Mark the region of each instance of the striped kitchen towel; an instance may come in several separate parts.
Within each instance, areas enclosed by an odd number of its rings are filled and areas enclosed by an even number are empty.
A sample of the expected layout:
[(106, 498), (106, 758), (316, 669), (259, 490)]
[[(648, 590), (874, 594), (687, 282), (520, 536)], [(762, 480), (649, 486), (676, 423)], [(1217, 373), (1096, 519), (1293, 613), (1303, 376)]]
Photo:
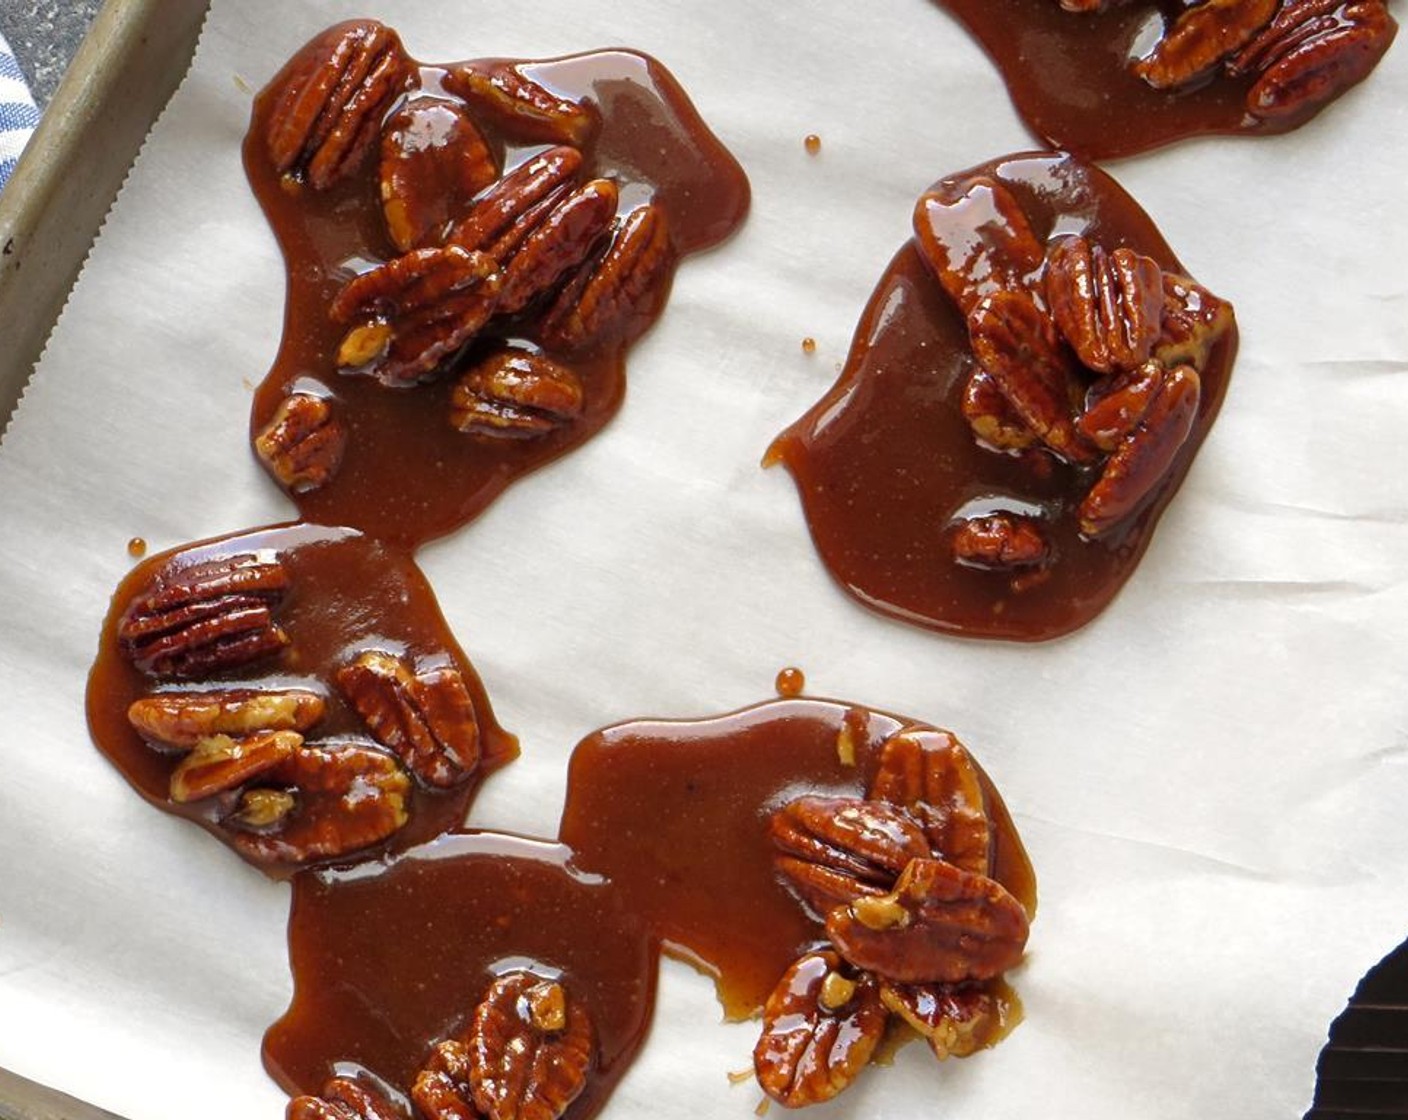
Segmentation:
[(39, 115), (19, 66), (4, 37), (0, 34), (0, 189), (4, 186), (14, 169), (20, 155), (39, 120)]

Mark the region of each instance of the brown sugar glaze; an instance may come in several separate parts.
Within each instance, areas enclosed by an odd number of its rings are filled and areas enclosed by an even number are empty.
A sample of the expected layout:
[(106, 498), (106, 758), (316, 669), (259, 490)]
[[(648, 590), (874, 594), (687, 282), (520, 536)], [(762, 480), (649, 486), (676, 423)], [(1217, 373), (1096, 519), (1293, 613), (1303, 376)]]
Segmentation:
[[(413, 388), (387, 389), (371, 378), (338, 375), (334, 356), (346, 328), (332, 323), (327, 312), (335, 295), (352, 276), (397, 255), (384, 226), (374, 158), (361, 172), (322, 191), (291, 185), (278, 175), (268, 156), (265, 137), (277, 90), (300, 59), (297, 55), (258, 98), (244, 150), (248, 178), (282, 249), (288, 273), (284, 336), (273, 367), (255, 394), (250, 433), (262, 431), (287, 393), (298, 388), (333, 400), (347, 428), (347, 447), (338, 473), (322, 488), (290, 495), (305, 520), (356, 527), (383, 540), (415, 545), (450, 532), (474, 518), (514, 479), (565, 453), (595, 434), (619, 409), (625, 387), (624, 344), (570, 364), (585, 386), (584, 412), (571, 424), (537, 439), (476, 440), (454, 429), (448, 421), (453, 375)], [(714, 245), (732, 233), (747, 212), (750, 188), (739, 165), (707, 128), (671, 75), (656, 61), (635, 52), (614, 50), (521, 65), (524, 75), (570, 100), (587, 99), (599, 109), (601, 128), (585, 147), (584, 177), (610, 177), (620, 186), (621, 211), (653, 201), (665, 210), (676, 257)], [(506, 171), (547, 147), (478, 120)], [(472, 345), (460, 364), (470, 365), (489, 343), (531, 335), (532, 324), (519, 318)], [(420, 90), (430, 94), (440, 90), (446, 68), (420, 66)], [(627, 339), (641, 333), (643, 322), (627, 332)]]
[[(934, 280), (911, 241), (892, 260), (864, 312), (840, 379), (824, 397), (775, 441), (765, 462), (786, 464), (798, 486), (813, 539), (829, 572), (852, 596), (881, 613), (941, 632), (1028, 641), (1055, 637), (1084, 625), (1107, 604), (1132, 572), (1220, 406), (1236, 348), (1235, 327), (1216, 345), (1204, 371), (1197, 421), (1151, 504), (1121, 528), (1093, 541), (1080, 537), (1074, 512), (1092, 482), (1090, 471), (1043, 455), (1045, 469), (1035, 472), (1027, 460), (980, 448), (960, 411), (959, 403), (973, 363), (963, 316)], [(1128, 246), (1155, 259), (1166, 271), (1184, 271), (1147, 216), (1106, 174), (1063, 155), (1037, 154), (1002, 159), (952, 177), (956, 181), (987, 172), (1009, 187), (1025, 207), (1038, 237), (1081, 232), (1109, 247)], [(963, 567), (952, 559), (950, 527), (956, 518), (997, 509), (1041, 513), (1051, 530), (1055, 557), (1046, 580), (1015, 592), (1010, 574)]]
[[(712, 976), (729, 1018), (754, 1015), (789, 963), (824, 937), (820, 926), (778, 881), (764, 827), (771, 810), (803, 791), (856, 797), (868, 786), (881, 742), (911, 722), (840, 703), (790, 698), (708, 720), (630, 722), (595, 732), (573, 751), (559, 845), (478, 833), (453, 834), (401, 855), (380, 869), (312, 871), (296, 878), (289, 939), (296, 991), (290, 1009), (265, 1037), (265, 1062), (273, 1075), (289, 1092), (316, 1092), (330, 1075), (363, 1072), (404, 1091), (435, 1042), (459, 1030), (491, 973), (531, 961), (560, 974), (567, 989), (588, 996), (601, 1031), (600, 1067), (567, 1116), (583, 1120), (598, 1109), (649, 1028), (658, 954), (663, 951)], [(994, 874), (1032, 914), (1037, 904), (1033, 872), (1002, 801), (985, 775), (981, 778), (996, 833)]]
[(1056, 0), (935, 0), (965, 25), (999, 68), (1016, 109), (1034, 134), (1052, 147), (1097, 160), (1133, 155), (1199, 134), (1279, 134), (1298, 128), (1324, 107), (1316, 104), (1277, 119), (1261, 119), (1248, 113), (1245, 100), (1255, 75), (1233, 77), (1222, 74), (1193, 88), (1158, 91), (1128, 69), (1131, 61), (1151, 49), (1165, 23), (1170, 25), (1188, 6), (1180, 0), (1140, 0), (1108, 6), (1103, 11), (1074, 13), (1063, 10)]
[[(162, 688), (307, 688), (323, 695), (329, 708), (315, 731), (316, 738), (376, 745), (331, 678), (334, 670), (364, 649), (380, 649), (447, 658), (460, 670), (472, 699), (480, 735), (481, 765), (468, 781), (449, 790), (435, 790), (413, 782), (407, 823), (383, 846), (349, 855), (358, 859), (411, 846), (461, 824), (476, 788), (485, 776), (517, 755), (517, 741), (497, 724), (484, 687), (446, 625), (427, 582), (406, 554), (352, 530), (295, 525), (260, 530), (153, 556), (133, 569), (116, 591), (87, 689), (87, 718), (96, 745), (145, 799), (162, 809), (194, 821), (228, 842), (230, 834), (220, 823), (232, 807), (224, 796), (177, 804), (169, 796), (170, 777), (180, 756), (150, 747), (127, 721), (129, 704)], [(169, 564), (260, 552), (275, 554), (289, 571), (292, 587), (277, 617), (293, 641), (282, 653), (211, 679), (188, 683), (157, 681), (140, 671), (121, 651), (115, 630), (130, 601), (148, 585), (153, 574)], [(282, 877), (295, 868), (277, 863), (264, 869)]]

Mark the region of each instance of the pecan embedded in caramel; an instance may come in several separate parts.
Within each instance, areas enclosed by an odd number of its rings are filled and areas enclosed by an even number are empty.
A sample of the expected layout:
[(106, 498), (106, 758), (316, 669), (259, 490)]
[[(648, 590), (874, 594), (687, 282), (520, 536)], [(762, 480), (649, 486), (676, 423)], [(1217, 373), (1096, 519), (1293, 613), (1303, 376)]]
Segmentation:
[(320, 488), (335, 474), (341, 462), (346, 440), (345, 429), (334, 413), (332, 404), (324, 398), (307, 393), (291, 393), (281, 403), (268, 423), (254, 439), (255, 451), (279, 482), (291, 491), (301, 493)]
[(1212, 349), (1227, 333), (1235, 321), (1232, 305), (1185, 276), (1165, 272), (1163, 279), (1164, 305), (1161, 333), (1153, 352), (1155, 358), (1168, 368), (1185, 363), (1200, 371), (1205, 368)]
[(1038, 437), (1026, 424), (986, 370), (979, 368), (973, 372), (966, 384), (960, 407), (963, 414), (980, 443), (996, 451), (1005, 452), (1024, 450), (1039, 442)]
[(200, 739), (171, 774), (169, 786), (171, 799), (181, 803), (200, 800), (239, 787), (272, 769), (296, 752), (302, 746), (303, 736), (293, 731), (264, 731), (238, 737), (220, 734)]
[(953, 537), (953, 555), (960, 564), (992, 571), (1009, 571), (1043, 566), (1048, 560), (1050, 549), (1038, 521), (1025, 515), (1001, 512), (962, 520)]
[(965, 747), (951, 733), (933, 728), (908, 728), (888, 738), (881, 749), (878, 766), (868, 792), (868, 797), (902, 807), (920, 823), (934, 855), (966, 871), (984, 875), (990, 872), (994, 834), (978, 769)]
[(267, 690), (229, 689), (218, 691), (161, 692), (135, 701), (128, 709), (128, 721), (146, 739), (174, 747), (193, 747), (202, 739), (221, 734), (239, 736), (261, 731), (306, 731), (322, 718), (326, 703), (320, 695), (304, 689)]
[(572, 189), (583, 161), (581, 153), (572, 147), (559, 146), (537, 154), (520, 164), (479, 196), (470, 212), (452, 227), (449, 241), (467, 250), (484, 252), (499, 261), (505, 261), (542, 214), (535, 212), (541, 204), (550, 204)]
[(1185, 9), (1148, 55), (1134, 64), (1133, 70), (1151, 86), (1160, 90), (1181, 87), (1205, 75), (1224, 59), (1240, 50), (1271, 20), (1278, 8), (1279, 0), (1203, 0)]
[(598, 125), (598, 116), (593, 106), (563, 98), (526, 75), (524, 65), (499, 60), (452, 67), (445, 75), (443, 87), (467, 101), (474, 110), (488, 115), (500, 126), (520, 140), (535, 142), (569, 144), (580, 148), (590, 140)]
[(1094, 446), (1105, 452), (1113, 452), (1143, 418), (1167, 375), (1163, 365), (1159, 360), (1150, 360), (1138, 368), (1093, 388), (1085, 410), (1077, 419), (1076, 426), (1079, 433)]
[(510, 346), (491, 354), (466, 372), (454, 387), (451, 398), (451, 424), (460, 431), (481, 436), (529, 438), (545, 435), (572, 422), (581, 414), (584, 404), (584, 390), (574, 371), (538, 352)]
[(945, 985), (941, 984), (899, 984), (883, 979), (880, 984), (881, 1001), (888, 1010), (902, 1019), (927, 1041), (937, 1058), (966, 1057), (990, 1045), (1005, 1031), (1011, 1009), (1007, 1000), (988, 984)]
[(293, 1098), (287, 1107), (285, 1120), (406, 1120), (402, 1111), (377, 1091), (357, 1081), (346, 1078), (333, 1078), (326, 1083), (319, 1095), (304, 1095)]
[(1161, 270), (1157, 261), (1122, 247), (1110, 252), (1080, 236), (1069, 236), (1058, 239), (1048, 250), (1045, 289), (1053, 320), (1082, 363), (1091, 370), (1105, 374), (1131, 369), (1147, 360), (1160, 333), (1164, 298)]

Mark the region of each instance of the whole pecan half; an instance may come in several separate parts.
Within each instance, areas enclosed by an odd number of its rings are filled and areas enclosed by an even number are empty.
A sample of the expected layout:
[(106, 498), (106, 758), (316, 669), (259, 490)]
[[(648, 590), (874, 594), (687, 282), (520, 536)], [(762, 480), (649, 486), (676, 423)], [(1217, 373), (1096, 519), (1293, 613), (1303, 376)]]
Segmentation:
[(1093, 445), (1105, 452), (1113, 452), (1144, 418), (1155, 395), (1162, 388), (1166, 375), (1163, 363), (1154, 358), (1136, 369), (1092, 387), (1086, 408), (1076, 421), (1077, 431)]
[(887, 1010), (899, 1017), (927, 1041), (937, 1058), (966, 1057), (992, 1044), (1005, 1031), (1010, 1009), (1006, 1001), (987, 984), (946, 985), (940, 984), (899, 984), (883, 979), (880, 983), (880, 998)]
[(605, 253), (588, 265), (566, 286), (544, 316), (539, 329), (539, 341), (549, 350), (572, 352), (595, 351), (614, 343), (630, 343), (646, 329), (667, 298), (670, 278), (676, 257), (664, 208), (650, 202), (631, 211), (620, 224)]
[(997, 180), (983, 175), (961, 186), (921, 195), (914, 210), (913, 225), (918, 249), (927, 266), (966, 318), (980, 299), (999, 291), (1019, 291), (1033, 288), (1045, 260), (1045, 248), (1034, 232), (1022, 207), (1010, 190)]
[(1161, 332), (1153, 351), (1154, 357), (1168, 368), (1185, 363), (1200, 371), (1205, 367), (1213, 346), (1223, 338), (1234, 323), (1233, 306), (1186, 276), (1165, 273), (1163, 278), (1164, 304)]
[(915, 859), (907, 866), (889, 895), (862, 897), (831, 912), (826, 921), (826, 933), (841, 956), (854, 966), (899, 983), (952, 983), (993, 978), (1020, 961), (1029, 932), (1026, 909), (997, 882), (985, 876), (969, 873), (939, 859)]
[(268, 423), (255, 438), (254, 445), (257, 454), (278, 481), (293, 493), (310, 491), (324, 486), (339, 468), (346, 443), (345, 428), (335, 415), (332, 404), (322, 397), (297, 391), (284, 398)]
[(199, 739), (171, 774), (169, 786), (171, 799), (181, 803), (205, 799), (239, 787), (274, 768), (299, 750), (303, 742), (303, 736), (293, 731), (261, 731), (252, 734), (237, 736), (219, 734)]
[[(395, 758), (382, 751), (354, 743), (342, 744), (305, 744), (259, 778), (274, 794), (262, 813), (257, 811), (259, 789), (247, 788), (237, 809), (222, 823), (233, 830), (233, 843), (242, 853), (259, 862), (296, 864), (339, 856), (372, 846), (395, 833), (407, 821), (406, 799), (411, 783)], [(282, 806), (282, 811), (270, 813), (266, 808)]]
[(904, 809), (888, 804), (853, 798), (805, 796), (792, 800), (774, 813), (768, 823), (768, 837), (779, 853), (773, 862), (790, 885), (816, 914), (823, 917), (833, 908), (863, 895), (882, 895), (891, 889), (897, 877), (912, 859), (929, 856), (930, 847), (919, 825)]
[(465, 1040), (468, 1052), (468, 1085), (475, 1106), (486, 1120), (556, 1120), (580, 1094), (595, 1063), (594, 1029), (589, 1013), (580, 1000), (570, 996), (561, 982), (524, 971), (507, 973), (494, 981), (476, 1008)]
[(337, 362), (341, 372), (371, 375), (388, 386), (407, 385), (432, 374), (469, 342), (496, 312), (503, 279), (492, 256), (452, 246), (415, 250), (357, 276), (342, 289), (329, 308), (333, 322), (353, 326), (338, 351)]
[(448, 241), (467, 250), (484, 252), (500, 261), (506, 260), (543, 215), (542, 205), (549, 208), (574, 188), (583, 162), (582, 154), (572, 147), (559, 146), (539, 153), (521, 163), (478, 197), (470, 212), (452, 227)]
[(1107, 533), (1129, 520), (1151, 499), (1195, 425), (1200, 395), (1200, 378), (1190, 366), (1180, 366), (1166, 372), (1160, 387), (1155, 391), (1142, 418), (1109, 456), (1101, 475), (1078, 508), (1080, 531), (1092, 539)]
[(805, 954), (788, 969), (764, 1004), (762, 1033), (754, 1051), (754, 1068), (759, 1083), (768, 1096), (790, 1109), (827, 1101), (848, 1087), (869, 1061), (885, 1030), (888, 1015), (881, 1003), (875, 977), (848, 971), (834, 952), (822, 951)]
[(1040, 441), (1013, 407), (986, 369), (977, 368), (966, 383), (961, 403), (961, 411), (979, 442), (993, 450), (1004, 452), (1025, 450)]
[(1161, 268), (1156, 261), (1124, 247), (1110, 252), (1078, 235), (1059, 238), (1048, 250), (1044, 287), (1053, 320), (1082, 363), (1089, 369), (1106, 374), (1131, 369), (1147, 360), (1160, 333), (1164, 299)]
[(287, 1107), (285, 1120), (407, 1120), (402, 1111), (379, 1092), (355, 1080), (344, 1078), (333, 1078), (326, 1083), (319, 1095), (304, 1095), (293, 1098)]
[(409, 769), (429, 785), (445, 788), (466, 780), (479, 762), (479, 732), (472, 701), (459, 670), (447, 664), (415, 672), (404, 659), (378, 651), (368, 651), (337, 671), (336, 681), (377, 741), (397, 754)]
[(403, 252), (441, 243), (451, 225), (476, 195), (499, 177), (498, 164), (485, 139), (460, 104), (439, 98), (419, 97), (408, 101), (385, 121), (380, 144), (380, 192), (386, 226), (394, 244)]
[(502, 61), (487, 61), (451, 68), (444, 77), (444, 88), (464, 99), (476, 111), (490, 117), (500, 127), (521, 141), (568, 144), (581, 148), (591, 139), (599, 124), (599, 117), (593, 106), (563, 98), (525, 74), (523, 65)]
[(1183, 11), (1149, 54), (1134, 64), (1133, 71), (1155, 89), (1164, 90), (1184, 86), (1206, 75), (1223, 60), (1243, 48), (1275, 15), (1280, 0), (1202, 0)]
[(877, 767), (867, 796), (903, 808), (919, 822), (934, 855), (970, 873), (989, 874), (994, 837), (979, 771), (965, 747), (952, 734), (935, 728), (908, 728), (889, 737), (882, 746)]
[(1253, 115), (1266, 120), (1284, 117), (1323, 105), (1366, 77), (1374, 69), (1394, 39), (1398, 27), (1382, 0), (1286, 0), (1269, 25), (1228, 63), (1229, 72), (1259, 74), (1247, 96), (1246, 106)]
[(267, 140), (270, 157), (277, 172), (305, 180), (316, 189), (325, 189), (358, 170), (378, 135), (385, 110), (406, 85), (411, 75), (409, 62), (395, 33), (376, 21), (364, 20), (335, 26), (304, 48), (288, 73), (268, 120)]
[(306, 731), (322, 718), (326, 706), (322, 695), (303, 689), (266, 690), (244, 689), (227, 689), (218, 691), (161, 692), (132, 702), (128, 710), (128, 721), (146, 739), (178, 748), (194, 747), (201, 739), (220, 734), (240, 736), (260, 731)]
[(122, 649), (138, 668), (151, 675), (196, 678), (239, 667), (283, 649), (290, 642), (286, 634), (273, 620), (273, 613), (289, 585), (288, 572), (277, 559), (263, 559), (254, 555), (241, 555), (180, 567), (168, 567), (158, 570), (149, 589), (132, 600), (118, 625), (117, 636)]
[(1007, 571), (1044, 566), (1049, 558), (1050, 548), (1037, 519), (1025, 515), (1000, 512), (992, 514), (964, 519), (955, 532), (952, 545), (954, 558), (962, 565), (992, 571)]
[(480, 436), (526, 438), (543, 436), (570, 423), (583, 413), (584, 389), (574, 371), (540, 353), (517, 347), (507, 347), (494, 352), (467, 371), (455, 385), (451, 397), (451, 424), (460, 431)]

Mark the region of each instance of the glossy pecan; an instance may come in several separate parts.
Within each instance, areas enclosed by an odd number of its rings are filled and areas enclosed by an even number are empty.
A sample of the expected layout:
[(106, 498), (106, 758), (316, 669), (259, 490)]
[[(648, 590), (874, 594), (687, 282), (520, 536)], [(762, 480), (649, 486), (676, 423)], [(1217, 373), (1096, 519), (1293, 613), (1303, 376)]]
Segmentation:
[(790, 1109), (829, 1100), (849, 1086), (867, 1064), (884, 1033), (888, 1015), (881, 1003), (875, 977), (846, 969), (835, 952), (824, 951), (805, 954), (788, 969), (764, 1004), (762, 1034), (753, 1052), (756, 1078), (767, 1095)]
[(934, 855), (970, 873), (989, 874), (994, 838), (979, 770), (966, 749), (951, 733), (933, 728), (908, 728), (889, 737), (882, 746), (877, 767), (868, 792), (870, 798), (901, 807), (919, 822)]
[(792, 888), (818, 916), (825, 916), (832, 908), (864, 895), (881, 895), (890, 890), (899, 874), (912, 859), (929, 856), (930, 847), (919, 825), (903, 808), (856, 798), (805, 796), (792, 800), (774, 813), (768, 823), (768, 837), (778, 852), (773, 863)]
[(580, 1094), (595, 1063), (594, 1026), (582, 1000), (572, 997), (561, 982), (519, 970), (496, 978), (475, 1010), (465, 1041), (468, 1054), (468, 1085), (474, 1105), (486, 1120), (556, 1120)]
[(335, 323), (353, 325), (339, 349), (336, 362), (343, 373), (367, 374), (390, 386), (405, 385), (433, 374), (472, 339), (497, 310), (503, 279), (492, 256), (454, 246), (415, 250), (356, 277), (345, 286), (332, 303), (329, 314)]
[(239, 667), (283, 649), (290, 642), (285, 632), (274, 622), (273, 613), (289, 585), (288, 572), (278, 560), (245, 554), (181, 567), (167, 566), (156, 573), (149, 588), (132, 600), (116, 628), (120, 647), (139, 669), (151, 675), (196, 678)]
[(528, 76), (524, 65), (501, 60), (489, 60), (451, 68), (445, 75), (444, 88), (464, 99), (475, 110), (489, 117), (500, 127), (520, 141), (567, 144), (580, 148), (590, 141), (599, 125), (599, 118), (594, 106), (564, 98)]
[(1155, 89), (1163, 90), (1182, 87), (1206, 75), (1222, 61), (1242, 49), (1269, 23), (1276, 12), (1280, 0), (1202, 0), (1182, 12), (1148, 55), (1134, 64), (1133, 71)]
[(407, 102), (386, 120), (381, 137), (379, 175), (383, 215), (393, 243), (403, 252), (442, 243), (452, 222), (462, 214), (476, 195), (499, 178), (499, 166), (484, 137), (460, 105), (440, 98), (418, 97)]
[(293, 731), (261, 731), (246, 735), (235, 736), (219, 734), (199, 739), (170, 775), (169, 786), (171, 799), (181, 803), (200, 800), (237, 788), (272, 769), (293, 755), (303, 744), (303, 736)]
[(128, 722), (147, 740), (179, 748), (193, 747), (201, 740), (216, 735), (244, 735), (262, 731), (306, 731), (322, 718), (326, 706), (322, 695), (303, 689), (266, 690), (244, 689), (227, 689), (216, 691), (164, 692), (134, 701), (128, 709)]
[(544, 316), (539, 331), (539, 341), (549, 350), (568, 352), (596, 351), (614, 343), (626, 344), (644, 332), (666, 300), (676, 256), (664, 209), (652, 203), (635, 208), (620, 224), (605, 253), (579, 271), (578, 275), (566, 286)]
[(1001, 512), (977, 517), (967, 518), (960, 522), (953, 536), (952, 548), (955, 559), (965, 566), (994, 571), (1006, 571), (1043, 566), (1047, 562), (1050, 550), (1038, 520), (1025, 515)]
[(915, 206), (913, 221), (916, 242), (923, 260), (966, 318), (980, 299), (1001, 291), (1019, 291), (1033, 288), (1045, 260), (1045, 248), (1035, 234), (1019, 201), (999, 180), (985, 176), (923, 194)]
[(1277, 119), (1320, 107), (1363, 79), (1374, 69), (1394, 39), (1398, 27), (1382, 0), (1286, 0), (1269, 25), (1227, 64), (1232, 74), (1253, 73), (1259, 75), (1246, 96), (1247, 109), (1261, 119)]
[[(260, 777), (261, 785), (280, 797), (269, 798), (263, 813), (257, 812), (259, 790), (246, 789), (238, 807), (224, 823), (233, 830), (233, 842), (240, 851), (257, 862), (295, 864), (339, 856), (370, 847), (394, 834), (407, 820), (406, 799), (411, 783), (395, 758), (382, 751), (357, 744), (306, 744)], [(267, 813), (267, 806), (285, 805), (283, 812)]]
[(1200, 379), (1191, 366), (1180, 366), (1167, 371), (1140, 422), (1129, 432), (1110, 456), (1101, 475), (1082, 502), (1078, 512), (1081, 533), (1090, 538), (1101, 536), (1125, 523), (1150, 501), (1195, 425), (1200, 395)]
[(293, 1098), (286, 1109), (286, 1120), (406, 1120), (404, 1113), (380, 1092), (355, 1080), (344, 1078), (333, 1078), (326, 1083), (319, 1095), (304, 1095)]
[(979, 365), (988, 373), (1025, 424), (1051, 449), (1072, 462), (1091, 462), (1094, 453), (1078, 436), (1074, 428), (1074, 401), (1084, 393), (1073, 364), (1050, 319), (1029, 294), (1021, 291), (1003, 290), (979, 298), (968, 318), (970, 345)]
[(880, 998), (886, 1009), (900, 1018), (926, 1040), (937, 1058), (966, 1057), (991, 1045), (1005, 1033), (1011, 1012), (1009, 1002), (989, 984), (899, 984), (883, 979), (880, 983)]
[(1164, 298), (1161, 269), (1157, 262), (1126, 247), (1110, 252), (1078, 235), (1059, 238), (1048, 250), (1045, 277), (1045, 291), (1052, 318), (1080, 361), (1090, 370), (1107, 374), (1134, 368), (1147, 360), (1161, 331)]
[(910, 862), (889, 895), (862, 897), (831, 912), (826, 921), (826, 933), (840, 955), (855, 967), (899, 983), (958, 983), (995, 977), (1021, 960), (1028, 934), (1028, 917), (1023, 907), (997, 882), (985, 876), (969, 873), (939, 859), (916, 859)]
[(411, 75), (409, 62), (395, 33), (376, 21), (365, 20), (337, 25), (306, 46), (285, 76), (284, 85), (269, 116), (267, 137), (269, 154), (278, 173), (305, 180), (316, 189), (325, 189), (358, 170), (378, 135), (383, 115), (392, 101), (404, 89)]
[(484, 252), (501, 261), (507, 259), (541, 217), (540, 205), (550, 206), (574, 188), (583, 160), (582, 154), (572, 147), (559, 146), (542, 152), (521, 163), (478, 197), (469, 213), (452, 227), (449, 241), (467, 250)]
[(1154, 358), (1134, 370), (1092, 387), (1085, 409), (1076, 421), (1077, 430), (1083, 438), (1104, 452), (1113, 452), (1145, 416), (1154, 397), (1163, 384), (1166, 372), (1162, 362)]
[(346, 442), (345, 428), (335, 415), (332, 404), (322, 397), (297, 391), (284, 398), (268, 423), (255, 438), (254, 445), (257, 454), (277, 480), (290, 491), (300, 493), (320, 488), (335, 474), (341, 462)]
[(966, 383), (960, 407), (963, 414), (978, 441), (988, 448), (1001, 452), (1022, 451), (1040, 442), (1037, 436), (1025, 423), (990, 375), (981, 368), (977, 368)]
[(583, 412), (584, 390), (574, 371), (538, 352), (511, 346), (493, 352), (465, 373), (454, 387), (451, 397), (451, 424), (460, 431), (481, 436), (521, 438), (541, 437), (572, 422)]
[(460, 672), (451, 665), (439, 665), (416, 672), (404, 659), (378, 651), (368, 651), (337, 671), (336, 682), (377, 741), (397, 754), (409, 769), (429, 785), (445, 788), (466, 780), (479, 762), (479, 733), (473, 703)]
[(1164, 308), (1161, 332), (1153, 352), (1155, 358), (1168, 367), (1187, 364), (1200, 371), (1205, 368), (1212, 349), (1227, 333), (1235, 321), (1233, 306), (1186, 276), (1164, 273)]

